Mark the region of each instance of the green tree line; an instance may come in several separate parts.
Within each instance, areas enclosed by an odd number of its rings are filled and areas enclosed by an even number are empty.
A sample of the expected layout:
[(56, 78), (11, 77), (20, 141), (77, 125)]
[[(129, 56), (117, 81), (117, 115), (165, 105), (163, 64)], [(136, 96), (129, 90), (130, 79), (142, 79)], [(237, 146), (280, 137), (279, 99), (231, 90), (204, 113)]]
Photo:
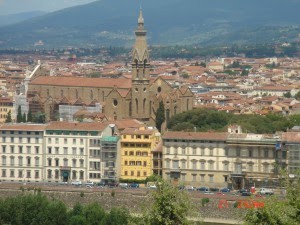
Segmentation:
[(207, 109), (194, 109), (176, 115), (171, 118), (168, 123), (167, 126), (169, 130), (178, 131), (198, 131), (226, 131), (228, 125), (236, 124), (242, 127), (243, 132), (256, 133), (274, 133), (277, 131), (285, 131), (288, 129), (300, 124), (300, 115), (298, 114), (287, 116), (276, 114), (259, 115), (253, 114), (250, 115), (242, 114), (239, 115), (225, 112)]

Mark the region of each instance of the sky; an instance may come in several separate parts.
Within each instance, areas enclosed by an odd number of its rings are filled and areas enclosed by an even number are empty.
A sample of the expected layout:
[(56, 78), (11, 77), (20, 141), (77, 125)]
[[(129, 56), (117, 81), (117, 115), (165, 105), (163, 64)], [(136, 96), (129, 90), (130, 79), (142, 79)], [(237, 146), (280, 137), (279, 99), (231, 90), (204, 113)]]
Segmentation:
[(32, 11), (37, 11), (35, 10), (41, 11), (50, 12), (69, 7), (77, 5), (84, 4), (95, 1), (96, 0), (0, 0), (0, 15), (14, 14), (16, 13)]

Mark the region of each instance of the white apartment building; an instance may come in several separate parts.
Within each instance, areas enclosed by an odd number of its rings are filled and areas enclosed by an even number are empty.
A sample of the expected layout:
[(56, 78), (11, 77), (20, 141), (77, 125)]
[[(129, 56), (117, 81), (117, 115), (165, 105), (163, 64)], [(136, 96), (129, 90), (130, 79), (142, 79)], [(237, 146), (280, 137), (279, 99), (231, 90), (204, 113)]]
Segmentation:
[(1, 155), (0, 159), (1, 175), (0, 180), (5, 181), (34, 182), (39, 182), (43, 180), (43, 135), (46, 125), (28, 124), (3, 124), (0, 128), (0, 136)]
[(113, 135), (112, 130), (108, 123), (86, 123), (53, 122), (44, 125), (32, 124), (3, 124), (0, 128), (1, 139), (0, 137), (1, 154), (0, 162), (1, 172), (0, 181), (38, 182), (63, 182), (82, 181), (83, 184), (88, 181), (99, 182), (102, 176), (102, 172), (100, 168), (101, 158), (101, 147), (100, 143), (102, 137)]

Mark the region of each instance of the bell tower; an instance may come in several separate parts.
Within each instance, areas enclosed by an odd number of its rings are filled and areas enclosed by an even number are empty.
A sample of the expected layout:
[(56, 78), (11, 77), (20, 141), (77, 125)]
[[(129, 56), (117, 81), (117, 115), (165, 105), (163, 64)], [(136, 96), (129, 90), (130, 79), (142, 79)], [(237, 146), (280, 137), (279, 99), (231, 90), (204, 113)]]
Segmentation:
[(140, 10), (138, 20), (138, 26), (135, 31), (136, 39), (133, 49), (132, 56), (132, 90), (131, 113), (131, 117), (134, 118), (145, 121), (148, 121), (150, 117), (150, 111), (151, 103), (149, 99), (149, 77), (150, 71), (149, 56), (149, 52), (147, 48), (146, 33), (147, 33), (144, 27), (144, 20), (141, 8)]

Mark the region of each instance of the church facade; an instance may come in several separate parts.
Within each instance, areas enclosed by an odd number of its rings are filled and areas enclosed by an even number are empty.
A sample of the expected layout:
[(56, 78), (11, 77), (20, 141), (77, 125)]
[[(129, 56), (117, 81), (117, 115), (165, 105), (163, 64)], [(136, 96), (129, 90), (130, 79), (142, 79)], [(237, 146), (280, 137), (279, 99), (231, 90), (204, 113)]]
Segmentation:
[(135, 31), (136, 39), (133, 49), (132, 56), (132, 78), (94, 78), (72, 77), (44, 76), (38, 76), (30, 82), (27, 94), (30, 109), (34, 113), (40, 112), (46, 114), (47, 120), (56, 120), (59, 106), (62, 105), (73, 105), (92, 106), (99, 102), (103, 107), (103, 113), (111, 120), (130, 118), (137, 119), (151, 125), (155, 125), (155, 113), (158, 107), (160, 101), (164, 101), (165, 110), (167, 119), (176, 114), (193, 109), (194, 96), (188, 87), (173, 87), (162, 78), (159, 77), (154, 80), (150, 78), (150, 68), (149, 53), (146, 38), (146, 33), (142, 11), (140, 11), (138, 22), (138, 26)]

